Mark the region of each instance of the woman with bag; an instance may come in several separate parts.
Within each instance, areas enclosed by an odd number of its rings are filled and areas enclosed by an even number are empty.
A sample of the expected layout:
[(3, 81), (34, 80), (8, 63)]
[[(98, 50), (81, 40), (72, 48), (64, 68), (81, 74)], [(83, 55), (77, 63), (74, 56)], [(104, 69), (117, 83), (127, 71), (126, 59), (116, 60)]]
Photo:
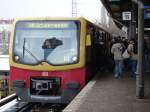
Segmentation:
[(130, 55), (130, 62), (131, 72), (131, 76), (132, 78), (136, 78), (136, 74), (135, 74), (137, 67), (137, 55), (138, 57), (137, 50), (137, 42), (134, 38), (133, 40), (130, 40), (130, 44), (129, 44), (127, 49)]
[(126, 49), (122, 55), (124, 59), (126, 59), (130, 58), (130, 55), (128, 50)]

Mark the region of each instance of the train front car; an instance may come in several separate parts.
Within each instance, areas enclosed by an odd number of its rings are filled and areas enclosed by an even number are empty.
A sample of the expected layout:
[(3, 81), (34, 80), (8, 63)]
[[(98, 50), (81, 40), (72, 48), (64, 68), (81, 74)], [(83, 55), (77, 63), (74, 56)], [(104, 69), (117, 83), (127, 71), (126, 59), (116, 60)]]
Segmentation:
[(36, 19), (19, 20), (15, 22), (14, 27), (14, 32), (12, 32), (12, 37), (10, 43), (10, 83), (13, 88), (15, 92), (23, 101), (32, 102), (36, 102), (59, 103), (69, 103), (80, 90), (84, 87), (85, 83), (86, 74), (85, 65), (85, 39), (86, 33), (85, 26), (86, 28), (85, 21), (83, 18), (70, 19), (66, 19), (40, 19), (34, 20)]

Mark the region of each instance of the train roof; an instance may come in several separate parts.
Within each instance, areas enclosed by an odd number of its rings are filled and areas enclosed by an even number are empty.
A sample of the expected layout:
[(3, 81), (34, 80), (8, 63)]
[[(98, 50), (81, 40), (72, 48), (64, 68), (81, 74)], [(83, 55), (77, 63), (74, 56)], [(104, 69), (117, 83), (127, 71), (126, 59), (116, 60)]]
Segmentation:
[(95, 23), (91, 21), (90, 21), (87, 19), (83, 17), (34, 17), (30, 18), (23, 18), (15, 19), (15, 22), (14, 23), (18, 22), (16, 21), (31, 20), (84, 20), (88, 22), (89, 23), (93, 24), (93, 25), (98, 27), (96, 28), (99, 28), (105, 32), (109, 33), (109, 34), (118, 36), (122, 36), (126, 37), (127, 35), (127, 33), (121, 29), (117, 27), (114, 23), (112, 19), (108, 22), (110, 23), (104, 23), (106, 22), (102, 23), (101, 22), (99, 23)]
[(19, 18), (15, 19), (15, 20), (14, 24), (15, 23), (18, 21), (31, 20), (83, 20), (98, 28), (99, 29), (100, 29), (105, 32), (109, 33), (107, 30), (94, 23), (83, 17), (35, 17), (33, 18)]
[(77, 20), (81, 19), (88, 20), (83, 17), (33, 17), (31, 18), (19, 18), (15, 19), (15, 21), (22, 20)]

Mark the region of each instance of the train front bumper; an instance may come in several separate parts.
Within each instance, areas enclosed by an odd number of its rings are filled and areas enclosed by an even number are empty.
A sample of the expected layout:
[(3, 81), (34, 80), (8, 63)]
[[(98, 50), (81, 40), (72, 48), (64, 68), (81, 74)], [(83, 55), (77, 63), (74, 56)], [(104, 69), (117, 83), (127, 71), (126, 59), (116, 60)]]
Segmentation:
[(21, 100), (28, 102), (35, 102), (50, 103), (55, 103), (66, 104), (68, 103), (79, 93), (80, 89), (80, 85), (76, 82), (70, 82), (66, 84), (67, 88), (61, 91), (61, 94), (56, 96), (46, 95), (32, 95), (30, 92), (30, 88), (26, 88), (25, 83), (26, 82), (22, 81), (18, 80), (20, 81), (15, 81), (13, 82), (13, 86), (14, 92), (19, 96), (17, 97), (21, 98)]

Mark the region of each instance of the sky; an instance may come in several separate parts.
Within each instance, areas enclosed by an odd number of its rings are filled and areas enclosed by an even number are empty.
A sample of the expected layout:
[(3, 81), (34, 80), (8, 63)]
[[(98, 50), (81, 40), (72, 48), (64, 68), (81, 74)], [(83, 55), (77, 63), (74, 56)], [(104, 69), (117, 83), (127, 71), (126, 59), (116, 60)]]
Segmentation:
[(69, 1), (71, 0), (0, 0), (0, 16), (4, 18), (12, 18), (29, 17), (34, 17), (51, 16), (59, 16), (57, 15), (64, 16), (62, 15), (67, 16), (69, 15), (69, 11), (68, 9), (70, 8)]
[[(72, 0), (0, 0), (0, 18), (7, 19), (13, 18), (28, 17), (68, 17), (72, 16)], [(89, 18), (97, 18), (100, 16), (100, 12), (101, 4), (100, 0), (76, 0), (77, 2), (77, 16), (86, 16)]]
[[(72, 0), (0, 0), (0, 19), (9, 19), (22, 18), (27, 17), (25, 18), (32, 17), (71, 17), (72, 15)], [(106, 10), (102, 5), (101, 0), (76, 0), (77, 4), (77, 16), (80, 17), (80, 16), (84, 17), (89, 20), (95, 23), (95, 21), (99, 21), (98, 22), (103, 24), (102, 28), (110, 28), (110, 31), (114, 32), (115, 29), (113, 24), (112, 23), (112, 19), (111, 21), (107, 18), (109, 18), (108, 14)]]

